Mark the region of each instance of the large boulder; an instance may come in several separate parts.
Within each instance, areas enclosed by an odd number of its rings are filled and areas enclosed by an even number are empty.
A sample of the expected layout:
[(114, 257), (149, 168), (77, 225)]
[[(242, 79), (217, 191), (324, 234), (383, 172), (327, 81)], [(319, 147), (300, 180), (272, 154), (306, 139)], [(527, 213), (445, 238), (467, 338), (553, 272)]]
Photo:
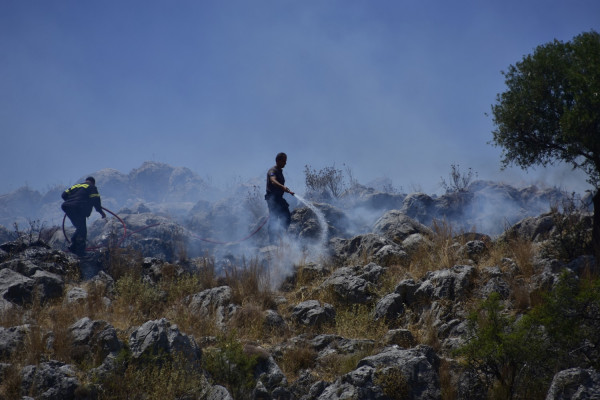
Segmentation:
[(446, 299), (454, 301), (464, 297), (472, 286), (476, 271), (474, 267), (466, 265), (458, 265), (449, 269), (445, 269), (436, 271), (430, 271), (424, 276), (414, 294), (417, 298), (426, 300), (437, 299)]
[(228, 286), (218, 286), (220, 287), (211, 288), (195, 294), (187, 298), (188, 304), (191, 311), (200, 316), (205, 318), (214, 317), (216, 326), (221, 328), (225, 328), (226, 323), (237, 308), (232, 302), (232, 289)]
[(177, 356), (182, 356), (192, 363), (199, 362), (201, 358), (201, 351), (194, 338), (185, 334), (181, 333), (177, 325), (173, 325), (167, 319), (163, 318), (159, 320), (148, 321), (130, 334), (129, 341), (129, 345), (133, 358), (139, 358), (143, 355), (151, 356), (160, 356), (164, 355)]
[(332, 384), (325, 388), (318, 397), (319, 400), (337, 400), (355, 398), (381, 400), (392, 398), (432, 400), (441, 398), (440, 382), (438, 372), (440, 361), (438, 357), (430, 347), (422, 345), (412, 349), (403, 349), (396, 346), (385, 347), (381, 353), (360, 360), (356, 369), (338, 379)]
[(376, 262), (381, 264), (390, 265), (406, 259), (407, 255), (400, 245), (389, 239), (377, 234), (369, 233), (370, 234), (358, 235), (350, 239), (334, 238), (330, 241), (330, 245), (333, 258), (341, 262), (356, 262), (361, 260), (365, 260)]
[(29, 325), (19, 325), (21, 326), (5, 327), (0, 327), (0, 359), (8, 359), (12, 355), (21, 350), (21, 347), (24, 343), (27, 335), (29, 331)]
[(94, 321), (86, 316), (70, 326), (69, 330), (71, 337), (71, 346), (72, 356), (80, 361), (87, 360), (91, 360), (93, 364), (98, 364), (104, 360), (109, 354), (115, 354), (122, 349), (122, 344), (117, 337), (117, 333), (114, 327), (105, 321), (99, 320)]
[(298, 304), (293, 308), (291, 318), (298, 324), (309, 326), (319, 326), (327, 323), (331, 323), (334, 321), (336, 314), (335, 310), (332, 305), (326, 303), (322, 304), (317, 300), (308, 300)]
[(0, 270), (0, 297), (9, 302), (21, 305), (31, 302), (33, 298), (33, 292), (35, 285), (35, 281), (32, 279), (10, 269), (7, 268)]
[(571, 368), (557, 373), (554, 377), (546, 398), (546, 400), (575, 400), (600, 399), (600, 373), (594, 369)]
[(376, 321), (382, 319), (388, 323), (392, 323), (400, 316), (404, 313), (404, 303), (403, 298), (400, 294), (396, 293), (390, 293), (379, 300), (376, 305), (374, 311), (374, 318)]
[(291, 223), (287, 233), (303, 239), (317, 240), (323, 236), (323, 229), (326, 229), (326, 238), (333, 237), (346, 237), (348, 232), (351, 228), (351, 222), (348, 217), (341, 209), (326, 203), (314, 203), (313, 207), (319, 211), (322, 215), (326, 226), (323, 226), (315, 212), (308, 206), (299, 207), (293, 210), (291, 216)]
[(364, 266), (351, 266), (339, 268), (332, 273), (320, 286), (323, 290), (329, 290), (337, 296), (341, 300), (348, 303), (363, 304), (371, 302), (376, 297), (376, 285), (386, 269), (374, 263), (370, 263)]
[(73, 366), (57, 361), (52, 360), (47, 362), (43, 362), (38, 365), (31, 365), (24, 367), (21, 371), (21, 383), (22, 393), (26, 393), (32, 395), (37, 399), (52, 400), (70, 400), (75, 399), (76, 390), (80, 384), (76, 374), (76, 370)]
[(391, 210), (382, 215), (375, 223), (373, 227), (373, 233), (379, 234), (400, 244), (411, 235), (416, 234), (420, 234), (424, 236), (432, 236), (433, 232), (429, 228), (412, 218), (398, 210)]

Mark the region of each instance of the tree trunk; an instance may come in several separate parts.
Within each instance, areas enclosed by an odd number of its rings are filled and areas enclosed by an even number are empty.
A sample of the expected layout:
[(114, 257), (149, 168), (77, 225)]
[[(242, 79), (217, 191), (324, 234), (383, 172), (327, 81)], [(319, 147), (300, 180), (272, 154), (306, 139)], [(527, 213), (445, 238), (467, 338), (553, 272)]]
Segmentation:
[(600, 274), (600, 187), (596, 192), (593, 197), (594, 213), (593, 217), (592, 240), (592, 244), (595, 260), (595, 267), (592, 275), (599, 276)]

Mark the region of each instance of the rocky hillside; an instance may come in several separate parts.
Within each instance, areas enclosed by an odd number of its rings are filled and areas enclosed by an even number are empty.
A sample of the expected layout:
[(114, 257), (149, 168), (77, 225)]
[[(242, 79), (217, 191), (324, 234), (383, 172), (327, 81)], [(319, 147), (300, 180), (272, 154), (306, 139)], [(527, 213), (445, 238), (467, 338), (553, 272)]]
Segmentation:
[[(119, 209), (118, 218), (91, 223), (89, 256), (80, 259), (66, 252), (62, 228), (32, 224), (19, 232), (4, 230), (6, 242), (0, 246), (0, 397), (10, 399), (356, 399), (480, 399), (495, 398), (538, 399), (595, 398), (600, 396), (600, 324), (597, 317), (600, 309), (599, 281), (590, 272), (590, 214), (570, 206), (548, 210), (548, 204), (558, 192), (519, 189), (478, 181), (467, 191), (443, 196), (384, 194), (365, 188), (335, 204), (311, 203), (296, 206), (288, 237), (268, 247), (261, 226), (264, 208), (250, 188), (244, 203), (198, 201), (183, 218), (176, 219), (139, 202)], [(496, 216), (496, 232), (464, 228), (488, 224), (483, 215)], [(547, 209), (532, 216), (523, 215), (541, 199)], [(111, 185), (97, 174), (103, 195), (111, 199)], [(501, 201), (491, 208), (482, 199), (500, 194)], [(251, 215), (244, 220), (234, 217), (239, 214)], [(223, 225), (230, 229), (219, 237)]]

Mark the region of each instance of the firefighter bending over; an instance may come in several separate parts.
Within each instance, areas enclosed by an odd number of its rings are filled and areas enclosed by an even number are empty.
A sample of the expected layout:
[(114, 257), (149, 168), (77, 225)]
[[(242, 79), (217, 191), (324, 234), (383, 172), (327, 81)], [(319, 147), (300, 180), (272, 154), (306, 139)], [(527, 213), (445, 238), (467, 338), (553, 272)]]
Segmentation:
[(95, 179), (92, 177), (87, 177), (84, 183), (74, 185), (63, 192), (61, 196), (64, 201), (61, 207), (75, 228), (75, 232), (71, 239), (70, 251), (79, 256), (85, 255), (87, 233), (86, 218), (90, 216), (94, 207), (103, 218), (107, 218), (101, 206), (101, 199), (98, 191), (95, 185)]

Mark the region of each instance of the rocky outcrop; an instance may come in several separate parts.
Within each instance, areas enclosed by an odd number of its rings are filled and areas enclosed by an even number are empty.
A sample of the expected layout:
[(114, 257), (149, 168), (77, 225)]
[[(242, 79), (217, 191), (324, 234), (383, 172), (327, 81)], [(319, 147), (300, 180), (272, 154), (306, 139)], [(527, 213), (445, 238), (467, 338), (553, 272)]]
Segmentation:
[(36, 399), (59, 400), (71, 400), (76, 398), (75, 393), (80, 384), (76, 374), (77, 369), (74, 366), (57, 361), (42, 362), (38, 365), (31, 365), (24, 367), (21, 371), (21, 388), (22, 393), (32, 394)]
[(316, 326), (318, 327), (325, 324), (332, 324), (336, 314), (332, 305), (327, 303), (322, 304), (317, 300), (308, 300), (298, 304), (293, 308), (291, 316), (293, 321), (299, 324), (309, 326)]
[(546, 400), (579, 400), (600, 398), (600, 373), (594, 369), (571, 368), (567, 370), (561, 371), (555, 375), (547, 395)]
[(73, 358), (80, 362), (89, 362), (93, 365), (98, 365), (110, 354), (115, 355), (124, 347), (118, 338), (116, 329), (111, 325), (104, 321), (94, 321), (86, 316), (70, 326), (69, 331), (71, 338), (71, 348)]
[(147, 322), (130, 334), (129, 341), (129, 346), (133, 357), (138, 358), (144, 355), (153, 356), (170, 355), (175, 356), (177, 355), (182, 356), (191, 362), (198, 362), (201, 358), (201, 351), (194, 339), (182, 333), (176, 325), (172, 325), (166, 318)]
[(356, 369), (340, 378), (324, 389), (317, 398), (321, 400), (357, 398), (362, 399), (387, 399), (393, 397), (411, 399), (441, 399), (440, 382), (438, 374), (439, 358), (432, 349), (426, 346), (421, 346), (411, 349), (402, 349), (398, 347), (392, 346), (375, 355), (362, 359), (358, 364)]
[[(291, 223), (288, 232), (292, 235), (301, 239), (317, 240), (321, 237), (321, 233), (323, 228), (313, 210), (306, 206), (302, 206), (293, 210), (291, 217)], [(348, 237), (348, 232), (352, 230), (352, 222), (342, 209), (325, 203), (313, 203), (313, 206), (323, 214), (327, 227), (327, 239), (331, 237)]]
[(397, 263), (407, 258), (407, 254), (400, 245), (391, 240), (379, 235), (370, 232), (369, 234), (359, 235), (349, 239), (337, 238), (333, 238), (330, 242), (332, 257), (337, 260), (346, 262), (350, 261), (354, 262), (366, 260), (386, 265)]
[(346, 303), (355, 304), (365, 304), (370, 302), (374, 299), (376, 286), (381, 276), (386, 269), (374, 263), (370, 263), (364, 266), (355, 266), (343, 267), (336, 270), (321, 284), (321, 289), (330, 291), (337, 297)]

